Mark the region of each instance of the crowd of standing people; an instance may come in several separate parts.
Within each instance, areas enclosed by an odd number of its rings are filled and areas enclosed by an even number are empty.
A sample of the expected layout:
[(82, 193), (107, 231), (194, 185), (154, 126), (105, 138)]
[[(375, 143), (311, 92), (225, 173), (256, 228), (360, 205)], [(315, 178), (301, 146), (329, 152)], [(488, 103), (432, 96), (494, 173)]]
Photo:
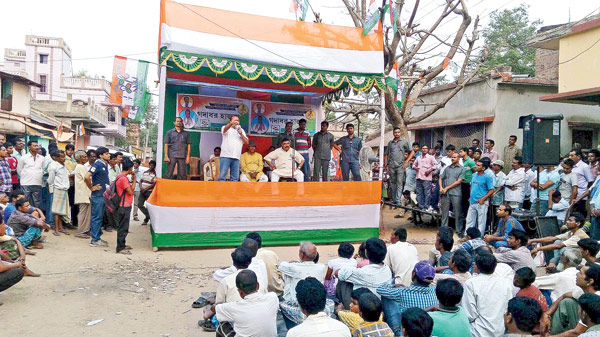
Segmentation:
[(107, 147), (99, 147), (94, 150), (76, 151), (72, 144), (67, 144), (64, 150), (59, 150), (57, 144), (51, 143), (46, 150), (39, 146), (37, 141), (31, 140), (26, 143), (23, 138), (17, 138), (14, 144), (5, 141), (0, 135), (0, 206), (2, 213), (0, 220), (0, 292), (17, 283), (25, 276), (40, 276), (26, 266), (26, 255), (37, 255), (36, 249), (44, 249), (44, 244), (49, 239), (44, 233), (51, 233), (55, 236), (74, 234), (77, 238), (89, 240), (92, 247), (107, 247), (109, 243), (101, 238), (102, 231), (117, 231), (116, 253), (130, 255), (133, 248), (125, 243), (131, 217), (138, 221), (138, 209), (146, 216), (141, 225), (147, 225), (151, 217), (144, 205), (156, 183), (156, 162), (150, 161), (148, 170), (142, 171), (140, 159), (131, 160), (119, 152), (111, 153)]

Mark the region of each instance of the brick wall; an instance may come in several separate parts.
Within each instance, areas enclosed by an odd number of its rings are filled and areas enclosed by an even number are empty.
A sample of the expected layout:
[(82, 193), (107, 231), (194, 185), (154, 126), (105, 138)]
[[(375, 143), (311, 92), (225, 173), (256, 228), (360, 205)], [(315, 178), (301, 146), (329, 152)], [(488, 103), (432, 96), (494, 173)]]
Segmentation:
[(540, 49), (536, 49), (535, 62), (535, 77), (540, 78), (551, 80), (558, 80), (558, 70), (559, 54), (558, 50), (552, 50)]

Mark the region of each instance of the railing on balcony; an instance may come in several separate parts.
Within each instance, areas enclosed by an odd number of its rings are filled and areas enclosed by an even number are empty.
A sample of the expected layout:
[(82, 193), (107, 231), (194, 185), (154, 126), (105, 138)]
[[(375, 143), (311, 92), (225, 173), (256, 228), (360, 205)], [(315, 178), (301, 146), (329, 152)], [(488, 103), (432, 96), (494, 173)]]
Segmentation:
[(25, 59), (26, 57), (26, 51), (21, 49), (5, 48), (4, 55), (5, 58), (18, 59)]
[(74, 89), (100, 90), (103, 90), (110, 93), (110, 82), (102, 78), (71, 77), (61, 76), (61, 88)]
[(70, 47), (66, 44), (62, 38), (58, 38), (38, 36), (28, 35), (26, 37), (26, 44), (31, 45), (43, 46), (54, 47), (58, 47), (63, 48), (68, 55), (71, 56), (71, 51)]
[(27, 78), (27, 72), (24, 70), (3, 70), (3, 72), (14, 75), (21, 76)]

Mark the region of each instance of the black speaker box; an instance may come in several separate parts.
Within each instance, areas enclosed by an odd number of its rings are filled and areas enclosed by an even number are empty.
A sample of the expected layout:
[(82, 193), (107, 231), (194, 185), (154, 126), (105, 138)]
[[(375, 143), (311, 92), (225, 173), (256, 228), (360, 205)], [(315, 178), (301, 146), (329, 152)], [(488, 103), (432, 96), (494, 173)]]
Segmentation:
[(519, 128), (523, 128), (523, 162), (532, 165), (559, 165), (560, 159), (561, 120), (563, 119), (563, 114), (545, 115), (533, 115), (521, 116), (519, 120)]

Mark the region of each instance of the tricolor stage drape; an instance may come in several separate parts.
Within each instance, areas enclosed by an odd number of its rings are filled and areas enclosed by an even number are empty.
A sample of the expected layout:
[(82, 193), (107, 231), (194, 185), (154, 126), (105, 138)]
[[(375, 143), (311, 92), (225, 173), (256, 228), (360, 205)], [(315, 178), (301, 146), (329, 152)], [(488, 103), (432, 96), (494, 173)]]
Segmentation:
[(159, 179), (152, 195), (146, 203), (152, 219), (153, 247), (220, 246), (237, 246), (248, 232), (255, 231), (260, 233), (265, 245), (295, 244), (301, 241), (310, 241), (318, 243), (357, 241), (370, 237), (375, 237), (379, 235), (381, 182), (349, 182), (336, 184), (311, 182), (307, 183), (248, 183), (179, 181)]

